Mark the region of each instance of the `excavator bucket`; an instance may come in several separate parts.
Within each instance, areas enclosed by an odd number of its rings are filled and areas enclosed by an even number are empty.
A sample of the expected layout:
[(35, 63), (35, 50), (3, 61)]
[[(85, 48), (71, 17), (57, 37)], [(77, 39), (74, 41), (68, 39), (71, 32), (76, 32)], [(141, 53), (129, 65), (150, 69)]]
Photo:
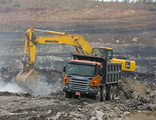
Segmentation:
[(38, 72), (34, 70), (35, 69), (25, 71), (24, 69), (20, 71), (20, 72), (16, 77), (16, 83), (21, 87), (27, 90), (35, 91), (38, 87)]

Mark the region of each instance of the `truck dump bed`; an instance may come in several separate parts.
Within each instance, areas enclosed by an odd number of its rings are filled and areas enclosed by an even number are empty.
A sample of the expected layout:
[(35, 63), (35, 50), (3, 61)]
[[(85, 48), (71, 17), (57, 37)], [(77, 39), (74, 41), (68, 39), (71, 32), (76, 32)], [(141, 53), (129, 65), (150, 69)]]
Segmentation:
[(102, 69), (103, 75), (102, 74), (103, 78), (103, 83), (107, 84), (116, 83), (121, 79), (122, 73), (122, 69), (121, 71), (122, 67), (122, 64), (120, 63), (113, 63), (107, 60), (107, 58), (100, 57), (90, 56), (86, 56), (82, 55), (72, 54), (75, 60), (76, 59), (80, 60), (93, 61), (100, 62), (103, 66), (103, 71)]

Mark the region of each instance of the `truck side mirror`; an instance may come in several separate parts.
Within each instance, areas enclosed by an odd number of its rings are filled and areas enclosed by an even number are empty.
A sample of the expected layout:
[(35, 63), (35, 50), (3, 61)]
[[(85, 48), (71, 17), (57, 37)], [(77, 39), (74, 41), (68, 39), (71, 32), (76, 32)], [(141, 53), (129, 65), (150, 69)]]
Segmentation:
[(101, 65), (99, 73), (100, 76), (104, 75), (102, 74), (103, 72), (103, 67)]
[(66, 66), (63, 67), (63, 72), (66, 72)]

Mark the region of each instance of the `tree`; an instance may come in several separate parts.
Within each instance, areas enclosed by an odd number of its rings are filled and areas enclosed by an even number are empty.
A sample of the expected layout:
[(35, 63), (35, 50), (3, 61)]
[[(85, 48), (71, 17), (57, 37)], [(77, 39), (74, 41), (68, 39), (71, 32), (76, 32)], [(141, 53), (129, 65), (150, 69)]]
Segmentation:
[(147, 9), (151, 11), (156, 11), (156, 6), (155, 6), (152, 4), (148, 5), (148, 8)]
[(13, 4), (13, 7), (21, 7), (21, 6), (18, 1), (19, 0), (15, 0), (17, 1)]
[(2, 5), (3, 4), (6, 4), (7, 2), (7, 0), (1, 0)]

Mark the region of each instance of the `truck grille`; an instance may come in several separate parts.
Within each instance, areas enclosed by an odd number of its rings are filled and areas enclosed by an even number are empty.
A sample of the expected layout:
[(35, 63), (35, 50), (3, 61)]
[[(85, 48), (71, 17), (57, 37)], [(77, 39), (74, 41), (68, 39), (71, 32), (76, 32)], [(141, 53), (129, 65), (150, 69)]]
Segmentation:
[(74, 90), (83, 91), (87, 91), (89, 85), (88, 84), (88, 80), (76, 79), (71, 79), (71, 81), (70, 88)]

